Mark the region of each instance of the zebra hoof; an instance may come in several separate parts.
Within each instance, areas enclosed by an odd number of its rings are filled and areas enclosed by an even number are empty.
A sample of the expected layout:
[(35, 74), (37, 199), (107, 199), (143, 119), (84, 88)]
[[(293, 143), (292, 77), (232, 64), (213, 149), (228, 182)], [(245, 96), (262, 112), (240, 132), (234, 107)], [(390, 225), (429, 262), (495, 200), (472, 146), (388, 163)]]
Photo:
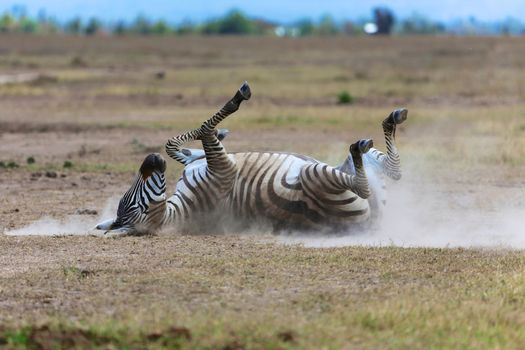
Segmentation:
[(252, 97), (252, 91), (250, 90), (250, 86), (246, 80), (241, 86), (233, 98), (233, 102), (238, 105), (243, 101), (248, 100)]
[(251, 96), (251, 90), (249, 86), (247, 81), (245, 81), (241, 86), (239, 89), (240, 94), (242, 95), (245, 100), (249, 100)]
[(373, 140), (371, 139), (364, 139), (358, 141), (359, 149), (359, 151), (363, 154), (367, 153), (373, 146)]
[(350, 151), (353, 155), (364, 154), (368, 152), (373, 146), (373, 140), (371, 139), (363, 139), (358, 141), (350, 146)]
[(400, 124), (407, 120), (408, 110), (404, 108), (399, 109), (395, 110), (391, 113), (392, 122), (393, 120), (394, 124)]

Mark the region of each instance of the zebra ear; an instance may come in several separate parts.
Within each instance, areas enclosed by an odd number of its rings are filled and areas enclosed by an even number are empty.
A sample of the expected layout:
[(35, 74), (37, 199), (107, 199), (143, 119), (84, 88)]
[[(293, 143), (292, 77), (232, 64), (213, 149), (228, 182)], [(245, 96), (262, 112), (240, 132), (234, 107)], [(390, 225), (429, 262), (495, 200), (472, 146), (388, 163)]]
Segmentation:
[(107, 230), (105, 231), (112, 229), (115, 222), (115, 219), (110, 219), (105, 221), (104, 221), (98, 224), (97, 223), (96, 229), (101, 230)]

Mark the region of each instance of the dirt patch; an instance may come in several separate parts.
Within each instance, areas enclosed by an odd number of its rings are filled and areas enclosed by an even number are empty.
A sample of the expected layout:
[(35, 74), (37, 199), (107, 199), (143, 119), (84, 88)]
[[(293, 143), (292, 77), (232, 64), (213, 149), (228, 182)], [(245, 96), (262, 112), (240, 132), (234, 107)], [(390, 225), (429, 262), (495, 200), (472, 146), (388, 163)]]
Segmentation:
[(90, 131), (111, 129), (117, 127), (109, 125), (107, 126), (99, 125), (84, 125), (76, 123), (64, 123), (66, 122), (57, 123), (13, 122), (4, 122), (0, 121), (0, 135), (3, 133), (38, 133), (51, 132), (74, 133), (86, 132)]
[(29, 347), (33, 347), (37, 349), (47, 350), (56, 348), (58, 346), (65, 348), (88, 348), (94, 346), (98, 346), (109, 343), (107, 338), (99, 337), (87, 331), (82, 330), (54, 331), (45, 325), (39, 328), (34, 328), (29, 331), (28, 343)]
[(184, 327), (172, 327), (165, 330), (149, 333), (145, 338), (149, 341), (156, 341), (165, 337), (172, 338), (182, 338), (187, 340), (191, 340), (193, 338), (189, 329)]

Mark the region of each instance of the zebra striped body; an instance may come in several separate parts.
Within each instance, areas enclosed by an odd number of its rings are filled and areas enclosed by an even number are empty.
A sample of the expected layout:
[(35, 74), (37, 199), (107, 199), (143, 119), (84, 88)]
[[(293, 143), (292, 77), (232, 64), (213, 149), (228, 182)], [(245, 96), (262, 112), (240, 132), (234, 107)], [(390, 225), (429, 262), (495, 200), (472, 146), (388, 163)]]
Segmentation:
[[(406, 119), (407, 110), (395, 110), (383, 123), (387, 145), (387, 155), (373, 148), (373, 140), (360, 140), (350, 146), (348, 159), (340, 166), (335, 168), (309, 157), (290, 153), (264, 152), (227, 153), (220, 140), (221, 134), (215, 127), (229, 115), (237, 111), (242, 101), (251, 98), (250, 87), (245, 83), (230, 101), (199, 128), (172, 138), (166, 143), (166, 151), (170, 157), (186, 165), (173, 196), (166, 200), (164, 174), (166, 163), (159, 154), (148, 155), (145, 160), (133, 185), (121, 200), (115, 220), (102, 223), (96, 228), (110, 230), (122, 230), (127, 233), (153, 231), (165, 225), (173, 225), (184, 231), (202, 232), (211, 228), (215, 230), (225, 222), (234, 222), (249, 225), (267, 223), (280, 230), (285, 229), (318, 230), (327, 228), (333, 230), (344, 228), (365, 222), (371, 217), (371, 206), (367, 198), (374, 198), (368, 182), (366, 167), (376, 167), (379, 175), (385, 174), (394, 179), (400, 178), (399, 159), (394, 141), (395, 126)], [(181, 149), (184, 142), (201, 140), (205, 156), (199, 158), (189, 150)]]
[[(385, 175), (384, 171), (385, 165), (385, 154), (375, 148), (371, 148), (368, 153), (363, 155), (363, 163), (368, 180), (370, 189), (372, 193), (367, 199), (371, 210), (371, 216), (375, 219), (380, 217), (386, 205), (387, 197)], [(188, 165), (197, 160), (205, 160), (205, 154), (203, 150), (199, 149), (182, 149), (179, 158), (182, 164)], [(343, 163), (335, 168), (348, 174), (355, 175), (352, 156), (349, 154)], [(224, 139), (226, 133), (230, 131), (220, 129), (219, 133)], [(305, 156), (295, 155), (304, 160)]]
[[(368, 202), (350, 190), (341, 188), (341, 182), (348, 181), (334, 168), (310, 158), (294, 154), (265, 152), (229, 153), (229, 157), (236, 165), (237, 170), (234, 181), (226, 196), (218, 200), (209, 185), (206, 159), (195, 160), (184, 169), (183, 174), (177, 185), (175, 194), (168, 201), (168, 211), (165, 223), (177, 224), (186, 227), (195, 227), (195, 221), (202, 223), (209, 216), (214, 220), (218, 220), (211, 212), (218, 210), (226, 219), (237, 218), (237, 222), (246, 223), (270, 224), (277, 228), (321, 229), (327, 227), (338, 228), (348, 224), (366, 221), (370, 214)], [(335, 178), (321, 176), (328, 173)]]

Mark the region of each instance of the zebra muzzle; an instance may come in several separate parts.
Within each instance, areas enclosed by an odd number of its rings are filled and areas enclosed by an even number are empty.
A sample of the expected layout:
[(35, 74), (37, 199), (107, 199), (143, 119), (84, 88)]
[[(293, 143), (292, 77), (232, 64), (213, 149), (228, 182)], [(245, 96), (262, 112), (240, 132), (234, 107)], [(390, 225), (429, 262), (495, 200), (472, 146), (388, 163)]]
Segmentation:
[(106, 231), (111, 229), (115, 221), (114, 219), (111, 219), (107, 220), (97, 224), (95, 228), (97, 230), (106, 230)]

